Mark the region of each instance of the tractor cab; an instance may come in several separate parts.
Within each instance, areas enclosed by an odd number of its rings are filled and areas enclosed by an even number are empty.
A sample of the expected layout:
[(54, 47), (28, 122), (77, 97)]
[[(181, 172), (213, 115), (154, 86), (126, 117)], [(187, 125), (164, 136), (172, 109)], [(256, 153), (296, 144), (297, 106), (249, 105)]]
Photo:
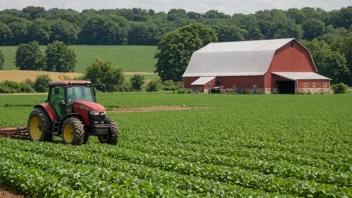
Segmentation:
[[(54, 81), (49, 83), (49, 91), (46, 103), (36, 105), (29, 117), (28, 126), (30, 139), (34, 141), (51, 141), (53, 135), (57, 135), (62, 136), (63, 142), (66, 144), (78, 145), (87, 142), (90, 135), (98, 136), (101, 143), (116, 144), (118, 140), (119, 131), (116, 123), (111, 119), (106, 117), (106, 111), (105, 107), (97, 103), (95, 91), (93, 84), (89, 81)], [(100, 85), (101, 89), (106, 92), (105, 85)]]
[[(73, 105), (76, 100), (86, 101), (96, 103), (96, 97), (95, 90), (93, 86), (90, 81), (54, 81), (49, 83), (49, 92), (47, 101), (52, 105), (56, 112), (58, 120), (60, 120), (67, 114), (72, 113)], [(101, 85), (101, 86), (105, 88), (105, 85)], [(107, 90), (103, 89), (104, 93)]]

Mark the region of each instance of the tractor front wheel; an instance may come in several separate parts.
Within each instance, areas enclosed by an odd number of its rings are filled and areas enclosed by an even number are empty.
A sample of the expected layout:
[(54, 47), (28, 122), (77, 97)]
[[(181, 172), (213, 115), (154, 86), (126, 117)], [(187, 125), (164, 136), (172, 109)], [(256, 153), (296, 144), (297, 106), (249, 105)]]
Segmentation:
[(105, 124), (110, 124), (110, 133), (107, 135), (100, 135), (98, 136), (100, 143), (112, 145), (116, 145), (118, 143), (119, 137), (119, 129), (117, 125), (112, 119), (106, 117)]
[(84, 125), (82, 124), (81, 120), (75, 117), (71, 117), (66, 119), (65, 119), (62, 125), (62, 136), (63, 142), (64, 144), (79, 145), (83, 144), (85, 135)]
[(29, 117), (27, 126), (30, 140), (33, 141), (46, 141), (51, 142), (53, 138), (53, 136), (51, 133), (51, 128), (52, 122), (44, 109), (40, 108), (35, 108), (31, 113)]

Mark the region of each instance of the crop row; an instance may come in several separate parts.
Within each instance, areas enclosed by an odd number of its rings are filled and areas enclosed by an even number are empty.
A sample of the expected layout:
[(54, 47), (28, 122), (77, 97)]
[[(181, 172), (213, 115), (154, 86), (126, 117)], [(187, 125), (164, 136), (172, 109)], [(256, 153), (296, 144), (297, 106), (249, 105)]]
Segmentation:
[[(115, 163), (122, 160), (135, 164), (141, 164), (145, 166), (152, 167), (171, 172), (175, 172), (186, 175), (192, 175), (207, 179), (229, 184), (242, 186), (246, 188), (259, 189), (269, 192), (278, 192), (282, 194), (291, 194), (299, 196), (306, 196), (310, 195), (315, 196), (333, 195), (338, 196), (351, 195), (352, 189), (339, 187), (334, 185), (320, 184), (313, 181), (304, 181), (291, 178), (284, 179), (260, 173), (256, 171), (250, 171), (237, 168), (232, 168), (214, 165), (210, 165), (197, 163), (193, 163), (182, 160), (176, 158), (151, 155), (124, 149), (115, 150), (110, 147), (105, 147), (93, 145), (85, 148), (74, 153), (69, 151), (69, 148), (61, 148), (56, 151), (52, 150), (50, 151), (44, 150), (41, 152), (47, 152), (47, 155), (56, 155), (65, 152), (65, 157), (76, 163), (85, 163), (107, 167), (112, 164), (105, 164), (109, 161)], [(39, 148), (32, 148), (28, 151), (33, 152)], [(85, 156), (78, 161), (78, 155)], [(91, 155), (94, 153), (99, 153), (99, 155)]]
[(25, 144), (21, 145), (5, 145), (10, 149), (15, 150), (18, 152), (33, 152), (44, 155), (47, 159), (49, 158), (58, 159), (75, 164), (82, 165), (88, 165), (94, 167), (104, 167), (112, 171), (118, 171), (137, 176), (138, 178), (157, 183), (159, 182), (172, 188), (173, 187), (185, 191), (193, 191), (201, 195), (213, 195), (218, 197), (226, 195), (239, 196), (237, 195), (247, 196), (251, 195), (266, 196), (271, 195), (257, 190), (243, 188), (235, 185), (223, 184), (211, 180), (207, 180), (197, 177), (180, 174), (174, 172), (164, 171), (154, 167), (148, 167), (144, 165), (131, 163), (125, 161), (112, 159), (111, 157), (103, 157), (100, 153), (96, 155), (93, 153), (85, 152), (79, 149), (72, 152), (73, 147), (67, 148), (63, 147), (50, 149), (50, 144)]
[(323, 183), (330, 184), (335, 184), (341, 186), (352, 187), (352, 174), (348, 172), (343, 173), (334, 171), (301, 165), (296, 165), (283, 161), (259, 159), (254, 156), (250, 158), (246, 157), (230, 156), (232, 157), (215, 154), (209, 154), (207, 149), (200, 152), (192, 152), (182, 149), (168, 148), (167, 146), (163, 145), (159, 147), (132, 143), (125, 143), (121, 145), (128, 149), (138, 150), (144, 153), (149, 153), (155, 155), (162, 155), (180, 158), (192, 162), (196, 162), (234, 167), (250, 170), (257, 170), (265, 174), (272, 174), (279, 177), (285, 178), (294, 177), (303, 180), (312, 180)]

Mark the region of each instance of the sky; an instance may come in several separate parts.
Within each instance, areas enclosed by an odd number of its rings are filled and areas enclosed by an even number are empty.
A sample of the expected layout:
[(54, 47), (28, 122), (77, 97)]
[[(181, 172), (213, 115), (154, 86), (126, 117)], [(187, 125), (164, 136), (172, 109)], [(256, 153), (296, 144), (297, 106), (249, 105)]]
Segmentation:
[(40, 6), (48, 9), (56, 7), (59, 8), (71, 8), (78, 11), (91, 8), (98, 9), (130, 8), (152, 9), (158, 12), (162, 11), (166, 12), (173, 8), (179, 8), (184, 9), (187, 11), (193, 11), (203, 13), (210, 10), (217, 10), (227, 14), (242, 13), (247, 14), (266, 9), (282, 9), (286, 10), (290, 8), (315, 7), (319, 7), (327, 11), (339, 9), (343, 7), (352, 6), (352, 0), (0, 0), (0, 10), (7, 9), (21, 9), (27, 6)]

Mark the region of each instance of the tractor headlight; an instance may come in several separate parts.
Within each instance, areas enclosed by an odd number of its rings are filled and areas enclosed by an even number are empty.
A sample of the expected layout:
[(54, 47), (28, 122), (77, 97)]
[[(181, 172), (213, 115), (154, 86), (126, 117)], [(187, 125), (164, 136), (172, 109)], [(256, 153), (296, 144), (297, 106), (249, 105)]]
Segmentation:
[(106, 115), (106, 111), (102, 112), (100, 112), (92, 111), (92, 110), (88, 112), (90, 113), (88, 114), (93, 115)]

